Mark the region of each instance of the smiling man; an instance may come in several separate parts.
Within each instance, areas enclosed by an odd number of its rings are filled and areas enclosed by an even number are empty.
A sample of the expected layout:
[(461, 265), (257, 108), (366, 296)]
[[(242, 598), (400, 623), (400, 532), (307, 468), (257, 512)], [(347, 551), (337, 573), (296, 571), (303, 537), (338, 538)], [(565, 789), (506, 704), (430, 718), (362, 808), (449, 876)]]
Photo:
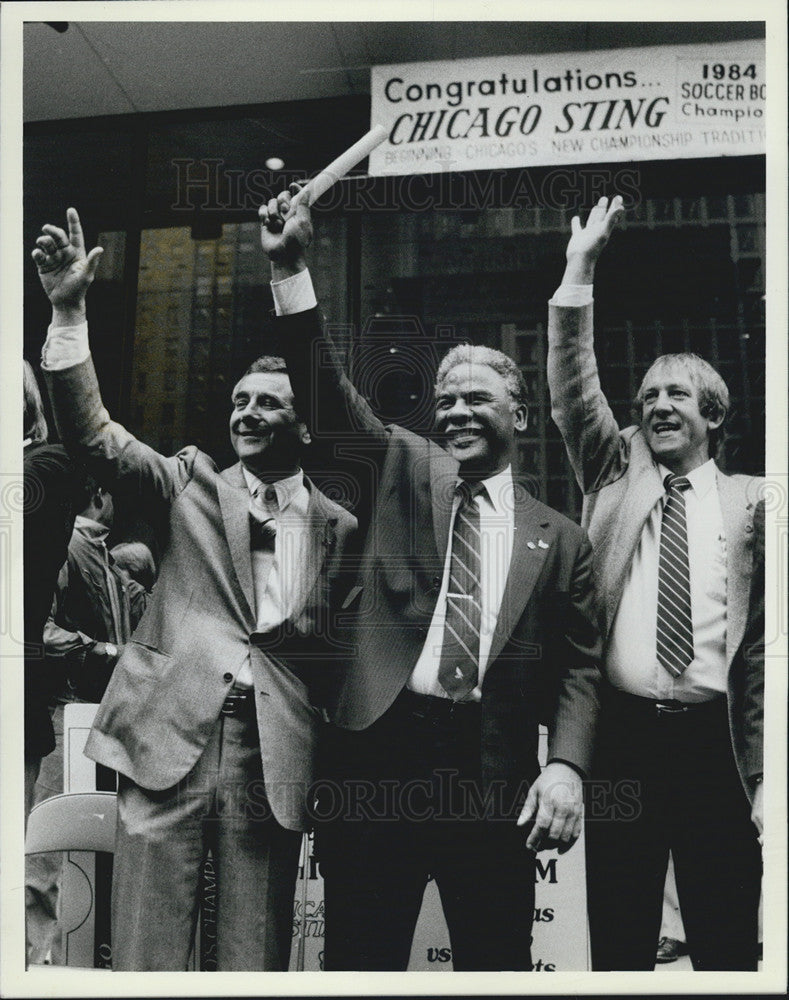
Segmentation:
[(548, 372), (553, 411), (584, 497), (583, 521), (592, 540), (607, 632), (598, 740), (593, 771), (595, 795), (587, 805), (587, 878), (593, 968), (603, 970), (641, 970), (654, 968), (668, 853), (673, 855), (682, 917), (693, 968), (707, 970), (756, 970), (758, 908), (761, 867), (763, 736), (763, 508), (759, 479), (724, 475), (713, 460), (729, 406), (729, 392), (717, 371), (693, 353), (660, 356), (645, 375), (636, 399), (639, 424), (620, 430), (601, 390), (593, 349), (592, 286), (596, 262), (623, 210), (621, 199), (602, 199), (592, 210), (585, 227), (574, 218), (563, 280), (550, 305)]
[(321, 716), (316, 706), (339, 648), (331, 646), (332, 608), (340, 602), (340, 560), (356, 519), (320, 493), (301, 472), (300, 455), (310, 436), (295, 408), (290, 382), (282, 358), (261, 357), (233, 389), (229, 433), (240, 462), (220, 472), (210, 457), (190, 445), (171, 458), (159, 454), (110, 418), (101, 401), (88, 345), (85, 299), (101, 250), (86, 255), (79, 217), (69, 208), (68, 231), (46, 224), (32, 254), (54, 313), (42, 356), (58, 427), (66, 447), (116, 496), (134, 497), (156, 531), (162, 557), (158, 581), (141, 622), (113, 672), (85, 749), (89, 757), (119, 772), (118, 817), (112, 904), (113, 970), (182, 970), (187, 967), (196, 921), (203, 860), (210, 846), (217, 875), (218, 897), (215, 938), (207, 941), (219, 970), (287, 970), (290, 949), (294, 890), (302, 832), (306, 827)]
[[(282, 343), (297, 400), (329, 467), (373, 482), (371, 491), (360, 490), (360, 533), (366, 539), (355, 598), (347, 602), (353, 652), (331, 713), (335, 724), (321, 812), (329, 821), (315, 829), (325, 889), (325, 969), (405, 971), (426, 882), (432, 875), (441, 895), (456, 970), (529, 969), (536, 851), (552, 847), (567, 851), (582, 830), (581, 782), (590, 762), (597, 706), (599, 643), (589, 541), (579, 527), (538, 501), (513, 471), (518, 434), (527, 427), (526, 389), (519, 369), (506, 355), (485, 347), (458, 346), (445, 355), (435, 378), (435, 419), (442, 447), (397, 425), (384, 425), (350, 383), (322, 329), (303, 253), (310, 241), (309, 211), (303, 204), (293, 211), (287, 192), (262, 208), (262, 241), (269, 254)], [(549, 761), (541, 775), (537, 758), (538, 722), (549, 726)]]

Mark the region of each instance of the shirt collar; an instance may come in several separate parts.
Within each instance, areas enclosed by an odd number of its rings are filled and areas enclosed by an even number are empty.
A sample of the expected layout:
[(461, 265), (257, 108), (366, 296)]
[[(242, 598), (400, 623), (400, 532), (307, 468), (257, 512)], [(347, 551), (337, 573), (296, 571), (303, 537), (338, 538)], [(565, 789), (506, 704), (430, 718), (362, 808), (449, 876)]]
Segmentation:
[(497, 515), (505, 516), (513, 510), (513, 481), (511, 464), (506, 468), (490, 477), (481, 481), (485, 488), (485, 493), (480, 495), (480, 499), (487, 499)]
[(94, 520), (80, 515), (76, 515), (74, 523), (74, 527), (84, 536), (95, 542), (104, 542), (109, 533), (109, 527), (100, 522)]
[(254, 496), (258, 491), (262, 498), (267, 486), (272, 486), (276, 492), (278, 510), (282, 511), (300, 498), (301, 491), (306, 491), (303, 472), (300, 468), (295, 474), (269, 484), (264, 483), (244, 466), (242, 464), (242, 469), (250, 494)]
[[(717, 485), (716, 475), (717, 469), (714, 460), (711, 458), (685, 475), (691, 486), (692, 491), (699, 500), (704, 499)], [(673, 474), (666, 467), (658, 463), (661, 479), (665, 481), (666, 476)]]

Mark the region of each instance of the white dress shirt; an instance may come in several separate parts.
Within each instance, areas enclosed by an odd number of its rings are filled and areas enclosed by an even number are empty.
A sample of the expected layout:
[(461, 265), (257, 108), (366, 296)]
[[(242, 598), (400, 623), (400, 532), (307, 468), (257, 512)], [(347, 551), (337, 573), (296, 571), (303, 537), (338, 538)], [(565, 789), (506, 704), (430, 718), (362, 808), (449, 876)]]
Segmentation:
[[(675, 699), (688, 702), (708, 701), (725, 692), (727, 685), (726, 656), (726, 605), (727, 563), (726, 542), (717, 487), (715, 462), (710, 460), (686, 475), (692, 487), (684, 491), (687, 526), (694, 650), (694, 658), (680, 677), (674, 677), (657, 661), (656, 642), (659, 556), (661, 524), (665, 495), (660, 498), (648, 517), (630, 567), (609, 640), (606, 659), (607, 678), (615, 687), (633, 694), (654, 699)], [(670, 471), (659, 465), (661, 479)]]

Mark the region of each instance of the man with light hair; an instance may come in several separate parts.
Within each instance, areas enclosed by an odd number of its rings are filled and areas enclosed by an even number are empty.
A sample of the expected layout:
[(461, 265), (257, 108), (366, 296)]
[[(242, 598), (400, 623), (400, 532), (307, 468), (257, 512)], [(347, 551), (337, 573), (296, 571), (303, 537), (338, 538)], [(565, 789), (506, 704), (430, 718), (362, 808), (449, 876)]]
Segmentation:
[(724, 474), (713, 461), (729, 406), (729, 393), (718, 372), (695, 354), (664, 354), (648, 369), (637, 395), (638, 424), (620, 430), (601, 390), (593, 348), (592, 287), (595, 264), (624, 208), (619, 198), (599, 200), (584, 226), (574, 218), (564, 277), (550, 304), (548, 374), (553, 413), (584, 496), (583, 521), (592, 542), (607, 635), (598, 737), (586, 827), (588, 898), (593, 969), (641, 970), (654, 968), (668, 855), (673, 855), (679, 900), (693, 967), (702, 970), (756, 970), (761, 865), (764, 667), (763, 580), (763, 510), (760, 479)]

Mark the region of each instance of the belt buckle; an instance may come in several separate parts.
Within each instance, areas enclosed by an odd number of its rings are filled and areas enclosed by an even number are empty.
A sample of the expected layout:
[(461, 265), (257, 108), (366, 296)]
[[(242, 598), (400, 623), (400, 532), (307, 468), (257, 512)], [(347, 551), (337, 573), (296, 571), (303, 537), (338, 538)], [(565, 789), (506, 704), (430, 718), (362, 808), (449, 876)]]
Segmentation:
[(221, 709), (221, 714), (227, 717), (232, 717), (237, 715), (248, 699), (248, 695), (244, 693), (231, 693), (226, 696)]
[(669, 704), (665, 702), (657, 702), (655, 706), (656, 712), (658, 718), (664, 715), (682, 714), (686, 712), (687, 708), (679, 702), (674, 705)]

